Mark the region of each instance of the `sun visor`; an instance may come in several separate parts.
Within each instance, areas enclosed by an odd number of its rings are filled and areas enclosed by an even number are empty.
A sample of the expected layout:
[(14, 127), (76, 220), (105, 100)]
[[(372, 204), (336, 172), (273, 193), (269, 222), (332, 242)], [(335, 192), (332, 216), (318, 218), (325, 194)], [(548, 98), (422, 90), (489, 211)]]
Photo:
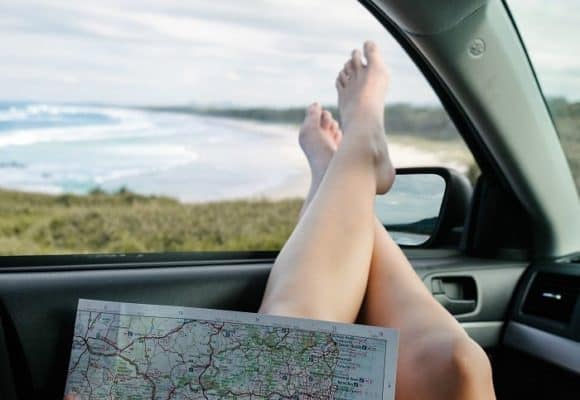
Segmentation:
[(486, 5), (489, 0), (379, 0), (373, 2), (381, 9), (403, 29), (409, 33), (417, 35), (430, 35), (440, 33), (449, 30), (458, 24), (464, 19), (482, 7)]

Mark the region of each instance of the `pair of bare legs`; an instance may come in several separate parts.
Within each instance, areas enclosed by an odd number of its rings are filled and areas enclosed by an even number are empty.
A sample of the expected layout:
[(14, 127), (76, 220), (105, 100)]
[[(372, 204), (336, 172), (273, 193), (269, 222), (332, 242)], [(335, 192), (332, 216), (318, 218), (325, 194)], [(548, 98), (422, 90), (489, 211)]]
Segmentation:
[[(354, 51), (337, 78), (338, 101), (342, 122), (342, 131), (329, 113), (316, 104), (309, 107), (300, 135), (300, 143), (308, 159), (312, 173), (312, 185), (296, 228), (280, 253), (271, 272), (260, 310), (263, 313), (352, 323), (358, 321), (371, 325), (399, 328), (400, 334), (396, 394), (397, 400), (418, 399), (436, 399), (453, 400), (490, 399), (494, 397), (490, 365), (483, 350), (470, 339), (453, 317), (434, 300), (414, 271), (405, 256), (374, 215), (374, 195), (389, 190), (394, 179), (394, 171), (390, 161), (383, 126), (383, 110), (388, 81), (386, 68), (375, 45), (367, 42), (364, 47), (365, 65), (360, 51)], [(71, 400), (76, 396), (70, 395), (64, 399)]]
[(389, 157), (383, 124), (384, 101), (388, 83), (386, 67), (375, 44), (368, 42), (364, 46), (365, 64), (360, 51), (354, 51), (337, 78), (338, 103), (342, 122), (341, 130), (329, 112), (324, 110), (316, 103), (310, 106), (300, 133), (300, 143), (310, 164), (312, 183), (298, 223), (279, 255), (271, 272), (260, 309), (262, 313), (353, 323), (357, 321), (371, 325), (399, 328), (400, 337), (396, 392), (397, 399), (494, 399), (490, 364), (485, 353), (466, 333), (453, 317), (432, 297), (400, 249), (374, 215), (374, 195), (390, 190), (395, 175)]

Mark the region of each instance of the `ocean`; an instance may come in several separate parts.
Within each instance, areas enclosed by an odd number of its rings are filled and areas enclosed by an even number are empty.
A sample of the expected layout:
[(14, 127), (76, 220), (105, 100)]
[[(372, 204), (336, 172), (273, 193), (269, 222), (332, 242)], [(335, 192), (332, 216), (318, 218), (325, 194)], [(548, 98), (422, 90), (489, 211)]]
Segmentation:
[[(140, 194), (170, 196), (186, 202), (210, 201), (254, 197), (273, 197), (289, 183), (307, 177), (307, 164), (297, 144), (297, 127), (176, 113), (158, 112), (116, 107), (18, 102), (0, 102), (0, 188), (56, 194), (65, 193), (85, 194), (96, 188), (112, 192), (124, 187)], [(298, 187), (292, 196), (304, 195), (305, 187)]]

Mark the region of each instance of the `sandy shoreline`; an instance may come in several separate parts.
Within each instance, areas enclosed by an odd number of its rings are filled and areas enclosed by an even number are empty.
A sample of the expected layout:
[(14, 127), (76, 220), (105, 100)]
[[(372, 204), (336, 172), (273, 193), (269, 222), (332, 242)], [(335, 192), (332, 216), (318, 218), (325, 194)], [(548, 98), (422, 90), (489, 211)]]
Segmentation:
[[(129, 190), (140, 194), (172, 197), (184, 204), (200, 204), (212, 202), (240, 200), (261, 200), (265, 199), (274, 201), (295, 198), (305, 198), (309, 189), (310, 181), (310, 172), (306, 159), (297, 143), (286, 143), (276, 149), (280, 159), (284, 159), (289, 170), (285, 177), (265, 182), (255, 190), (245, 190), (241, 193), (226, 187), (219, 193), (215, 193), (209, 197), (200, 197), (200, 193), (196, 192), (196, 182), (200, 179), (199, 175), (192, 175), (192, 166), (183, 166), (172, 170), (155, 173), (133, 179), (132, 184), (128, 186)], [(426, 166), (447, 167), (466, 173), (470, 160), (462, 157), (460, 146), (456, 143), (434, 143), (428, 152), (424, 143), (420, 146), (414, 145), (414, 140), (393, 138), (389, 142), (390, 154), (396, 168)], [(147, 190), (153, 187), (162, 187), (169, 192), (163, 193)], [(15, 188), (25, 192), (35, 193), (39, 191), (31, 188), (22, 188)], [(60, 192), (41, 191), (45, 194), (58, 196), (64, 194)], [(277, 127), (278, 131), (273, 134), (283, 133), (284, 128)]]
[[(465, 161), (456, 159), (448, 159), (444, 158), (445, 154), (441, 150), (437, 151), (429, 152), (408, 144), (401, 143), (394, 139), (389, 142), (390, 155), (396, 168), (415, 167), (421, 166), (444, 167), (451, 168), (463, 173), (467, 172), (468, 165)], [(299, 172), (293, 175), (288, 177), (280, 184), (256, 193), (252, 198), (264, 198), (274, 200), (278, 200), (288, 198), (304, 198), (307, 194), (310, 183), (310, 172), (305, 159)]]

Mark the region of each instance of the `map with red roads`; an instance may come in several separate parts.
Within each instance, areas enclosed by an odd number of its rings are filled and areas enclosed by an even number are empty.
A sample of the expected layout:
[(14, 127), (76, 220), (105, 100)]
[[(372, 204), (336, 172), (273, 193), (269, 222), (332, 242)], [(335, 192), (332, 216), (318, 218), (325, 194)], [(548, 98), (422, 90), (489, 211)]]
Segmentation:
[(78, 308), (67, 382), (66, 393), (77, 392), (83, 400), (102, 399), (253, 399), (393, 399), (397, 348), (397, 332), (389, 329), (236, 312), (191, 308), (80, 300)]

